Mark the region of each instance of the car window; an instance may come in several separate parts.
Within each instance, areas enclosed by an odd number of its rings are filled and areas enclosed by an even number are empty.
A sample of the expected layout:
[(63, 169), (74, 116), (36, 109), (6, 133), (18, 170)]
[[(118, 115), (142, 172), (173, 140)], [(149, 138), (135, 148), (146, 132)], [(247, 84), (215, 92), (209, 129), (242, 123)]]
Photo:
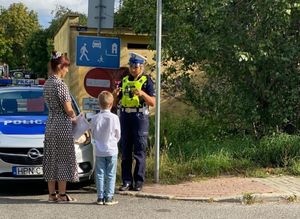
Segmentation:
[(0, 115), (48, 115), (48, 110), (45, 103), (43, 96), (43, 92), (41, 91), (6, 91), (8, 92), (4, 92), (0, 93)]
[[(38, 90), (34, 91), (34, 90), (27, 91), (22, 90), (19, 90), (15, 91), (9, 91), (1, 92), (0, 95), (0, 115), (6, 115), (10, 116), (17, 115), (48, 115), (48, 109), (43, 96), (43, 92), (42, 90)], [(73, 97), (72, 98), (72, 106), (74, 110), (77, 115), (79, 114), (79, 109)]]

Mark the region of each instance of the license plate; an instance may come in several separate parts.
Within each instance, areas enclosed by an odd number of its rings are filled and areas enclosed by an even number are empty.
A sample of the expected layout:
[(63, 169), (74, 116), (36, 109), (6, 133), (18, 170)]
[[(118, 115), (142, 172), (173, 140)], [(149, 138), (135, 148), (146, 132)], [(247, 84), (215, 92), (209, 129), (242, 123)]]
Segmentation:
[(24, 176), (39, 175), (43, 175), (43, 169), (44, 168), (35, 166), (33, 167), (27, 167), (23, 166), (19, 167), (18, 166), (14, 166), (12, 169), (14, 177), (15, 176)]

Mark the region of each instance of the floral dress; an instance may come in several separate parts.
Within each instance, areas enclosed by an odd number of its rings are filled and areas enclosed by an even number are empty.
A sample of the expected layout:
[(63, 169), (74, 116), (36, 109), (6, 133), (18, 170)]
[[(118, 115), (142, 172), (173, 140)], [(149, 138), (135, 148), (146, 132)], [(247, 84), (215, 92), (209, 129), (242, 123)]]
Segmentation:
[(45, 101), (49, 110), (48, 120), (47, 120), (45, 133), (44, 146), (44, 154), (43, 163), (44, 179), (47, 181), (68, 181), (73, 182), (78, 181), (78, 173), (75, 153), (74, 140), (72, 132), (72, 123), (70, 117), (65, 112), (63, 105), (66, 102), (71, 100), (68, 88), (64, 82), (58, 76), (50, 76), (44, 86), (44, 95)]

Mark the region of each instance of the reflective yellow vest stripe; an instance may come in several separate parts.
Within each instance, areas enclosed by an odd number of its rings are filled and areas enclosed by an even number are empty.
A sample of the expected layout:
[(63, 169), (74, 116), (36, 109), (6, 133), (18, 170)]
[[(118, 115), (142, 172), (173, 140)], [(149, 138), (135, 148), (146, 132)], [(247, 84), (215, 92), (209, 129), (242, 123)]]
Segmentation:
[(143, 85), (147, 80), (147, 76), (143, 75), (139, 80), (134, 81), (130, 81), (128, 80), (128, 76), (124, 77), (122, 81), (122, 100), (121, 98), (122, 107), (140, 107), (140, 101), (138, 96), (133, 94), (132, 89), (141, 89)]

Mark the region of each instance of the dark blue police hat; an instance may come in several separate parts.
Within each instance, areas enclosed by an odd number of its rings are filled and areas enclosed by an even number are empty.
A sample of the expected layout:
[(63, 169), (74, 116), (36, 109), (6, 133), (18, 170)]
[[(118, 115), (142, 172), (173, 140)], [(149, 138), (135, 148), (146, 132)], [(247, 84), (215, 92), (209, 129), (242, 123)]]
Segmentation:
[(141, 55), (134, 52), (130, 52), (129, 54), (130, 56), (129, 60), (129, 64), (139, 64), (137, 63), (141, 64), (144, 64), (145, 61), (147, 61), (147, 58)]

